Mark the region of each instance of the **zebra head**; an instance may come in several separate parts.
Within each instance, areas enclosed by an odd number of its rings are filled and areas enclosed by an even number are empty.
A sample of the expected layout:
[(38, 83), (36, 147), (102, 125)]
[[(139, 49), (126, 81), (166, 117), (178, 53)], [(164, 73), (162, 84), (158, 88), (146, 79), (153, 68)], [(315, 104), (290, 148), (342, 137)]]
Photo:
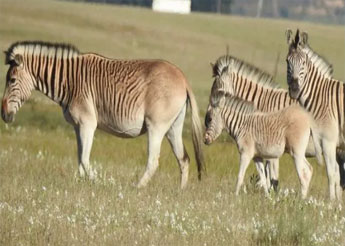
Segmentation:
[(307, 54), (305, 51), (306, 46), (308, 45), (307, 41), (309, 36), (304, 31), (301, 35), (298, 29), (296, 33), (294, 40), (292, 37), (292, 31), (288, 29), (286, 33), (287, 39), (289, 46), (289, 51), (286, 59), (287, 65), (287, 82), (289, 87), (289, 91), (290, 97), (297, 100), (304, 85), (307, 72), (307, 63), (308, 59)]
[(232, 71), (233, 73), (233, 66), (234, 62), (233, 58), (228, 56), (224, 56), (224, 57), (219, 58), (220, 62), (218, 61), (216, 65), (214, 65), (213, 70), (213, 77), (215, 78), (213, 84), (211, 92), (212, 94), (220, 92), (222, 92), (226, 94), (234, 95), (235, 91), (234, 87), (234, 83), (232, 82), (233, 76)]
[(204, 140), (205, 144), (209, 145), (210, 144), (220, 135), (224, 127), (224, 123), (221, 116), (221, 105), (223, 104), (220, 102), (224, 99), (225, 95), (223, 92), (218, 92), (214, 94), (211, 94), (210, 99), (210, 100), (205, 118), (205, 124), (206, 130)]
[(1, 114), (2, 118), (6, 123), (10, 123), (14, 121), (14, 116), (22, 105), (30, 96), (31, 92), (34, 88), (32, 78), (30, 74), (26, 70), (23, 57), (21, 54), (16, 54), (5, 52), (6, 56), (6, 63), (9, 67), (6, 77), (6, 83), (2, 100)]

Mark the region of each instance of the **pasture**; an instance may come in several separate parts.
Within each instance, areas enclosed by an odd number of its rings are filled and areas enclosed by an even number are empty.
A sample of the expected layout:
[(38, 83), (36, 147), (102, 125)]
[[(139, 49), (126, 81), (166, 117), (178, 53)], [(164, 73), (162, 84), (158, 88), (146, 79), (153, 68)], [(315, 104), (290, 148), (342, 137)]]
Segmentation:
[[(266, 198), (263, 192), (255, 187), (256, 169), (251, 165), (245, 178), (245, 189), (236, 197), (234, 193), (237, 176), (239, 158), (236, 147), (225, 133), (213, 145), (204, 147), (207, 174), (198, 182), (192, 145), (190, 117), (188, 112), (184, 130), (184, 140), (191, 159), (190, 178), (186, 189), (181, 191), (179, 187), (180, 178), (178, 165), (167, 141), (163, 141), (159, 168), (147, 187), (139, 190), (135, 187), (146, 166), (146, 136), (134, 139), (120, 139), (100, 131), (96, 131), (90, 162), (97, 172), (97, 179), (93, 181), (81, 180), (77, 174), (77, 146), (73, 129), (63, 118), (60, 107), (37, 92), (20, 110), (14, 123), (9, 126), (0, 120), (0, 245), (345, 245), (345, 212), (344, 203), (330, 203), (327, 199), (327, 182), (325, 166), (318, 166), (315, 159), (309, 159), (314, 169), (308, 197), (305, 201), (300, 199), (298, 178), (291, 157), (284, 155), (280, 162), (280, 190)], [(273, 74), (279, 56), (276, 76), (277, 82), (286, 88), (286, 62), (287, 46), (284, 32), (288, 28), (308, 31), (312, 48), (333, 64), (335, 78), (345, 81), (345, 30), (343, 26), (333, 26), (283, 20), (257, 19), (196, 13), (185, 15), (155, 13), (148, 9), (108, 5), (36, 0), (30, 1), (0, 0), (0, 49), (5, 50), (14, 42), (20, 40), (39, 40), (72, 43), (83, 52), (93, 52), (114, 58), (158, 58), (168, 60), (182, 69), (192, 87), (199, 105), (201, 119), (203, 123), (212, 81), (210, 63), (225, 53), (228, 44), (230, 54), (245, 60)], [(7, 68), (4, 64), (4, 54), (0, 53), (0, 92), (2, 97)]]

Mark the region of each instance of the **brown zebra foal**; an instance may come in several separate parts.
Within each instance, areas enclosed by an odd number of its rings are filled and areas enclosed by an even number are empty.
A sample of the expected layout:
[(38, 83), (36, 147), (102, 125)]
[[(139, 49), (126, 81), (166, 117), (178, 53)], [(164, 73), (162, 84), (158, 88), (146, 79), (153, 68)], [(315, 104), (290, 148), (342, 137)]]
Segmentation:
[[(308, 142), (312, 121), (308, 114), (299, 114), (303, 109), (297, 105), (289, 110), (286, 108), (276, 112), (264, 113), (256, 110), (250, 102), (244, 101), (234, 97), (228, 96), (223, 92), (219, 91), (210, 95), (210, 101), (205, 119), (206, 130), (204, 140), (206, 144), (210, 144), (218, 138), (224, 128), (236, 142), (240, 156), (240, 168), (235, 192), (237, 196), (241, 188), (246, 170), (252, 158), (255, 163), (262, 163), (263, 159), (277, 159), (285, 152), (290, 154), (293, 158), (301, 186), (301, 192), (302, 198), (306, 198), (313, 169), (305, 157), (305, 152)], [(264, 186), (266, 194), (268, 193), (267, 186)], [(298, 120), (295, 116), (302, 116)]]

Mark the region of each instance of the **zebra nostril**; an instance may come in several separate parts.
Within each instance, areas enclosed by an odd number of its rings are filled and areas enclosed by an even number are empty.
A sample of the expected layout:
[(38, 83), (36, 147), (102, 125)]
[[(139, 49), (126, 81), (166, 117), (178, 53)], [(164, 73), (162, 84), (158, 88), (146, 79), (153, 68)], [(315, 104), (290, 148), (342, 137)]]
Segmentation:
[(204, 138), (204, 142), (207, 146), (208, 145), (211, 143), (211, 138), (208, 132), (206, 132)]

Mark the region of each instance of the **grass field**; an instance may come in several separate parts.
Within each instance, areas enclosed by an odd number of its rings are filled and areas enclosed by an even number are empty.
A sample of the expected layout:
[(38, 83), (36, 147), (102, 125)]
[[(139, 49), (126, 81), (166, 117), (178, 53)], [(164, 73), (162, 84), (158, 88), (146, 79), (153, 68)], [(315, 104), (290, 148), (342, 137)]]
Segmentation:
[[(76, 143), (73, 128), (65, 122), (59, 107), (39, 94), (35, 93), (17, 114), (15, 123), (7, 125), (0, 121), (0, 245), (345, 245), (345, 208), (340, 203), (330, 204), (327, 199), (327, 181), (325, 167), (318, 166), (314, 159), (310, 159), (314, 169), (308, 200), (299, 199), (299, 184), (292, 160), (286, 154), (280, 161), (280, 192), (266, 198), (262, 192), (256, 189), (250, 177), (256, 173), (253, 166), (249, 167), (245, 180), (246, 188), (237, 198), (234, 193), (239, 161), (236, 145), (225, 134), (212, 145), (205, 148), (207, 175), (198, 183), (194, 159), (192, 158), (190, 177), (187, 189), (182, 192), (179, 188), (179, 169), (166, 139), (163, 143), (159, 168), (151, 182), (146, 188), (138, 190), (135, 185), (143, 173), (146, 163), (146, 136), (135, 139), (119, 139), (97, 130), (90, 161), (99, 175), (95, 181), (80, 180), (77, 176)], [(179, 15), (154, 13), (147, 9), (55, 1), (30, 1), (0, 0), (0, 50), (6, 50), (12, 42), (19, 40), (41, 40), (73, 43), (83, 52), (91, 51), (115, 58), (160, 58), (168, 60), (177, 65), (184, 71), (197, 97), (202, 122), (208, 101), (208, 96), (212, 82), (210, 64), (225, 53), (227, 44), (231, 54), (257, 65), (272, 74), (279, 54), (277, 81), (285, 88), (287, 46), (284, 34), (287, 28), (308, 30), (310, 45), (333, 64), (335, 78), (345, 80), (345, 30), (343, 26), (331, 26), (282, 20), (256, 19), (205, 14)], [(189, 154), (193, 157), (190, 120), (187, 116), (184, 133), (184, 138)], [(3, 91), (7, 67), (3, 64), (4, 56), (1, 52), (0, 79), (0, 91)]]

